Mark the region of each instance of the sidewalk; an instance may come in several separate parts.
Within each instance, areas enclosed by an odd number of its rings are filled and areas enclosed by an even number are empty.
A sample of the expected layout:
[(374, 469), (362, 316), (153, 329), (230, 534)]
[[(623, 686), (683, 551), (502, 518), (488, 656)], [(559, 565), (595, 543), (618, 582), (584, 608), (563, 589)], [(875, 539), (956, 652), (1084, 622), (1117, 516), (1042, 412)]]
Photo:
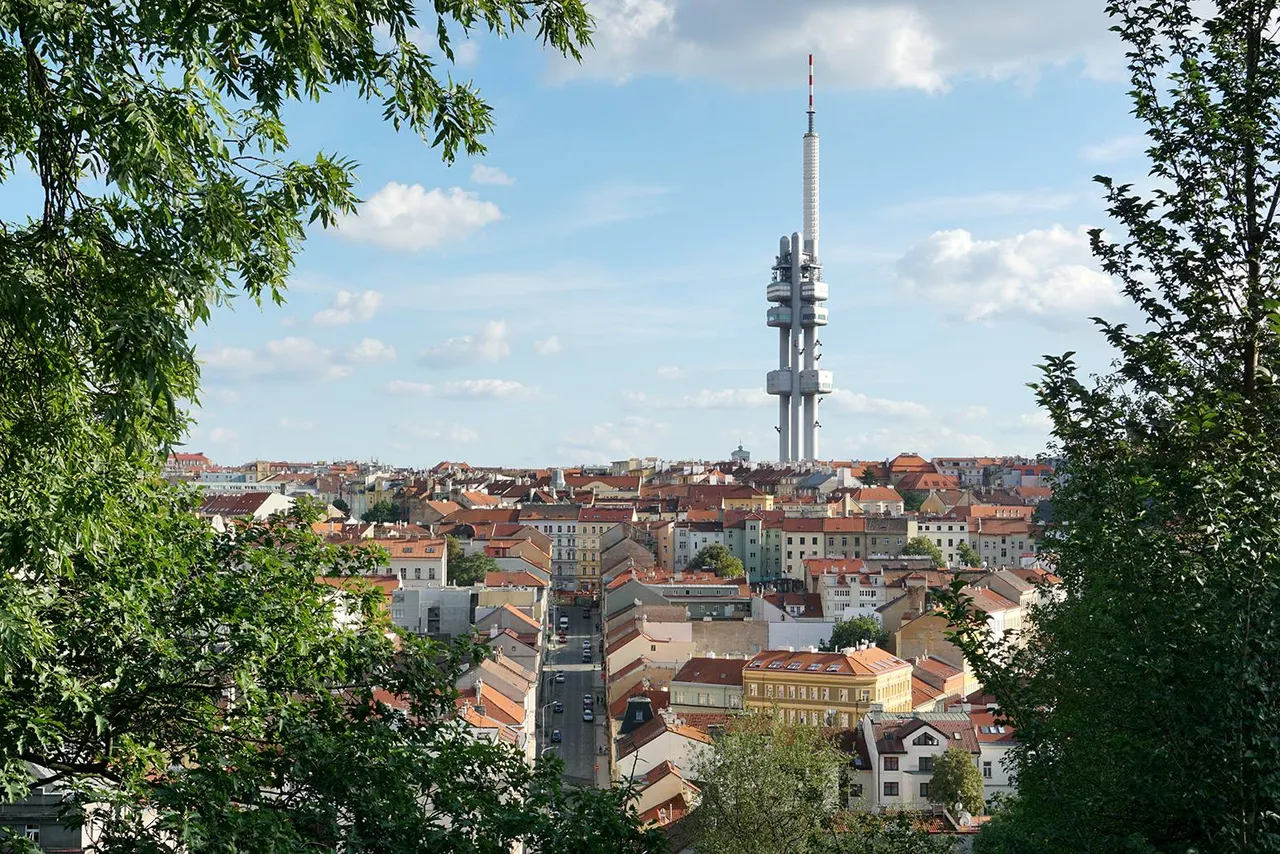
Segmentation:
[[(595, 684), (595, 692), (603, 696), (605, 702), (602, 705), (601, 714), (596, 717), (599, 723), (595, 728), (596, 759), (594, 784), (596, 788), (603, 789), (609, 788), (611, 784), (611, 777), (609, 765), (611, 722), (608, 711), (608, 697), (604, 686), (603, 669), (596, 671)], [(598, 755), (602, 746), (604, 750), (604, 755)]]

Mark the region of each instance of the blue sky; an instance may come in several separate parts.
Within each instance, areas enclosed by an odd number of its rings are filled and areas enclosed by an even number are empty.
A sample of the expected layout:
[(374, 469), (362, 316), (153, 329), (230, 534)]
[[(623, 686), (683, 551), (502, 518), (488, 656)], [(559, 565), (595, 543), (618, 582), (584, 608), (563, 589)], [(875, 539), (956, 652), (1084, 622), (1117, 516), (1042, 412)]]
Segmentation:
[(447, 458), (506, 465), (576, 464), (640, 455), (721, 459), (741, 440), (760, 459), (776, 454), (775, 407), (761, 388), (776, 359), (776, 333), (765, 326), (764, 290), (779, 236), (799, 228), (807, 52), (815, 54), (822, 156), (822, 252), (832, 320), (820, 337), (839, 392), (821, 404), (824, 457), (882, 458), (906, 449), (930, 455), (1036, 452), (1045, 445), (1045, 426), (1028, 388), (1041, 354), (1076, 350), (1093, 369), (1106, 365), (1104, 344), (1085, 318), (1127, 311), (1091, 260), (1083, 228), (1105, 224), (1093, 173), (1141, 182), (1146, 172), (1127, 103), (1118, 44), (1098, 3), (1049, 0), (818, 0), (794, 6), (767, 0), (594, 0), (601, 30), (581, 69), (548, 56), (527, 38), (502, 41), (477, 33), (454, 73), (474, 79), (497, 112), (487, 158), (442, 166), (437, 152), (379, 122), (378, 110), (341, 94), (293, 113), (291, 135), (299, 157), (320, 148), (359, 160), (361, 214), (335, 231), (312, 230), (297, 263), (286, 306), (259, 309), (243, 300), (196, 333), (206, 391), (189, 446), (228, 464), (255, 458), (371, 458), (422, 466)]

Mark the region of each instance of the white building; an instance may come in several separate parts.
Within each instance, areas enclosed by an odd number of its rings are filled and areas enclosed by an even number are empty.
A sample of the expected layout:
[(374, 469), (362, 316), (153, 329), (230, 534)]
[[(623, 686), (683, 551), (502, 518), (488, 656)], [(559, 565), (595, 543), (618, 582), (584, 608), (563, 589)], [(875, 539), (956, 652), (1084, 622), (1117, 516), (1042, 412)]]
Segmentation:
[(957, 519), (936, 517), (920, 519), (917, 524), (918, 536), (924, 536), (936, 545), (940, 550), (949, 567), (961, 566), (963, 562), (959, 556), (959, 547), (962, 542), (972, 549), (974, 544), (969, 541), (969, 521), (965, 519)]
[(689, 565), (693, 558), (701, 549), (713, 544), (726, 545), (726, 536), (722, 522), (677, 522), (672, 526), (673, 550), (673, 566), (675, 570), (683, 570)]
[(929, 791), (935, 760), (949, 748), (958, 748), (966, 752), (977, 767), (981, 757), (981, 748), (970, 716), (963, 712), (917, 712), (901, 714), (877, 712), (874, 707), (859, 723), (854, 761), (856, 781), (851, 791), (851, 806), (874, 810), (895, 809), (921, 810), (929, 804)]

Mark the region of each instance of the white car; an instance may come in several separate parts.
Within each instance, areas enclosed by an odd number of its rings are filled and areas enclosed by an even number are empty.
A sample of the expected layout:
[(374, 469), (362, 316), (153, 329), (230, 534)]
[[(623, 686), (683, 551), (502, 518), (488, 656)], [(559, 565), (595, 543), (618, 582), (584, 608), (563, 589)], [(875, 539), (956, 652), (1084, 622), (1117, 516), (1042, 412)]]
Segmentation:
[(556, 671), (554, 678), (554, 682), (559, 683), (565, 683), (565, 675), (563, 671)]
[(592, 722), (594, 718), (592, 710), (588, 709), (584, 709), (582, 718), (584, 722)]

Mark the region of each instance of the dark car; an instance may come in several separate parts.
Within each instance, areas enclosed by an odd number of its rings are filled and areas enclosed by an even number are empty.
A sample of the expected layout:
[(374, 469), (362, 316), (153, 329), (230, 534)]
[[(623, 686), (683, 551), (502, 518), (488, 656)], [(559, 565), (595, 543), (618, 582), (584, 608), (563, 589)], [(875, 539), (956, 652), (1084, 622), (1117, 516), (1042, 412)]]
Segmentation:
[(562, 743), (562, 735), (560, 730), (557, 729), (552, 731), (550, 738), (551, 743)]
[(585, 663), (592, 663), (592, 653), (587, 650), (583, 650), (582, 661)]
[(553, 707), (553, 713), (563, 713), (564, 709), (564, 704), (560, 701), (555, 701)]
[(584, 694), (583, 699), (583, 704), (585, 708), (592, 708), (593, 704), (593, 700), (592, 695), (588, 694)]

